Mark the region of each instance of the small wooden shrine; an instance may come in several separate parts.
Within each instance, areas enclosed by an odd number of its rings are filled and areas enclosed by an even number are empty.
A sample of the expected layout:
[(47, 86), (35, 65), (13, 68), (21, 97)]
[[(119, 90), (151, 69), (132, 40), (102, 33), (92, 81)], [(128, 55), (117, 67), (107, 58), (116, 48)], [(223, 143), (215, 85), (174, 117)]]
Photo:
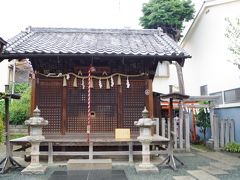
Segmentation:
[[(2, 59), (29, 59), (35, 72), (32, 77), (32, 91), (31, 110), (38, 106), (43, 117), (48, 120), (49, 125), (44, 128), (44, 135), (70, 135), (83, 134), (87, 132), (88, 116), (90, 112), (91, 119), (91, 133), (113, 133), (116, 128), (130, 128), (131, 134), (135, 134), (138, 130), (133, 123), (139, 119), (144, 106), (148, 106), (149, 116), (152, 118), (158, 109), (154, 107), (154, 103), (152, 89), (152, 82), (158, 62), (169, 61), (177, 61), (182, 67), (185, 59), (191, 57), (170, 38), (159, 29), (134, 30), (126, 29), (82, 29), (60, 28), (28, 28), (9, 41), (3, 52)], [(91, 88), (91, 94), (90, 99), (88, 96), (88, 84)], [(91, 111), (88, 112), (89, 100), (91, 104)], [(91, 75), (89, 79), (89, 68), (91, 66)]]

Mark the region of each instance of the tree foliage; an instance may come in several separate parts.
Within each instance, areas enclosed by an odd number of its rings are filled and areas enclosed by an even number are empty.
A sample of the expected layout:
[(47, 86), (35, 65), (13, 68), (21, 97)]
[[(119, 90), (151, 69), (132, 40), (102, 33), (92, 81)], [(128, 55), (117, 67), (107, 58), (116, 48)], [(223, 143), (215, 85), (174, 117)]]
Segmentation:
[(198, 113), (196, 115), (196, 124), (199, 128), (200, 126), (200, 132), (202, 132), (204, 136), (204, 144), (206, 144), (206, 132), (207, 128), (211, 127), (210, 120), (210, 113), (206, 110), (208, 109), (202, 108), (200, 108)]
[(236, 20), (231, 20), (228, 18), (226, 18), (227, 24), (228, 24), (225, 35), (229, 40), (229, 49), (235, 57), (236, 58), (232, 61), (231, 62), (235, 65), (237, 65), (240, 70), (240, 19), (238, 18), (234, 19)]
[(140, 19), (140, 23), (144, 28), (157, 29), (155, 28), (161, 27), (162, 28), (164, 32), (168, 33), (174, 40), (179, 40), (180, 36), (180, 33), (183, 27), (183, 22), (186, 21), (193, 19), (193, 15), (195, 11), (191, 0), (150, 0), (149, 3), (144, 4), (142, 9), (143, 15)]
[[(21, 94), (21, 98), (20, 100), (16, 100), (14, 99), (10, 104), (9, 110), (10, 114), (10, 124), (15, 124), (15, 125), (19, 124), (23, 124), (25, 120), (29, 118), (30, 114), (30, 103), (31, 93), (31, 89), (29, 85), (25, 83), (20, 83), (15, 85), (15, 93), (17, 94)], [(5, 113), (5, 104), (3, 99), (1, 100), (0, 101), (0, 112), (3, 116)]]

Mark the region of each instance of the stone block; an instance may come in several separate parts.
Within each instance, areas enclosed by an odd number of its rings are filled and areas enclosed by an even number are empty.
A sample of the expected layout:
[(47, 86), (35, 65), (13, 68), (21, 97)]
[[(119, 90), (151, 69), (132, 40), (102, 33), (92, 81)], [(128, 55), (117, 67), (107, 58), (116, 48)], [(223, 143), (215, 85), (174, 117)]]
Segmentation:
[(69, 159), (67, 163), (67, 170), (70, 171), (82, 170), (99, 169), (112, 169), (112, 160), (110, 159)]

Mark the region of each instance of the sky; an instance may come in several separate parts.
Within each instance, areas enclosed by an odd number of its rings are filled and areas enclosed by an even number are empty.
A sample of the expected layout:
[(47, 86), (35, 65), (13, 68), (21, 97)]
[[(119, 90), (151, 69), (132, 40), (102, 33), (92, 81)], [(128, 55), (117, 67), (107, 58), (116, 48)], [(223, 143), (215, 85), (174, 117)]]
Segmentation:
[[(142, 28), (139, 24), (139, 19), (142, 15), (142, 7), (143, 3), (146, 3), (150, 0), (20, 0), (0, 0), (1, 10), (0, 37), (6, 40), (19, 33), (29, 26), (36, 27), (61, 27), (84, 28), (126, 28), (137, 29)], [(192, 0), (198, 8), (203, 0)]]

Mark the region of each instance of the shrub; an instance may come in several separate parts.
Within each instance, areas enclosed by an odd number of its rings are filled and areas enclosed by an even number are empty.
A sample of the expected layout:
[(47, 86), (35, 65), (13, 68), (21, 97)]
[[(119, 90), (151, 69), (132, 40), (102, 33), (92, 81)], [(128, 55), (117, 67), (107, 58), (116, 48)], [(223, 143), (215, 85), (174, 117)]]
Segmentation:
[(12, 104), (10, 106), (10, 124), (19, 125), (24, 123), (24, 121), (28, 119), (30, 115), (30, 99), (31, 89), (29, 86), (24, 92), (23, 94), (22, 92), (21, 99), (19, 100), (13, 100)]
[(236, 152), (234, 153), (238, 152), (239, 154), (240, 150), (240, 144), (233, 142), (229, 143), (225, 146), (225, 148), (224, 149), (229, 152)]
[(2, 143), (4, 138), (3, 139), (4, 135), (3, 136), (4, 131), (3, 118), (3, 117), (1, 113), (0, 114), (0, 143)]

